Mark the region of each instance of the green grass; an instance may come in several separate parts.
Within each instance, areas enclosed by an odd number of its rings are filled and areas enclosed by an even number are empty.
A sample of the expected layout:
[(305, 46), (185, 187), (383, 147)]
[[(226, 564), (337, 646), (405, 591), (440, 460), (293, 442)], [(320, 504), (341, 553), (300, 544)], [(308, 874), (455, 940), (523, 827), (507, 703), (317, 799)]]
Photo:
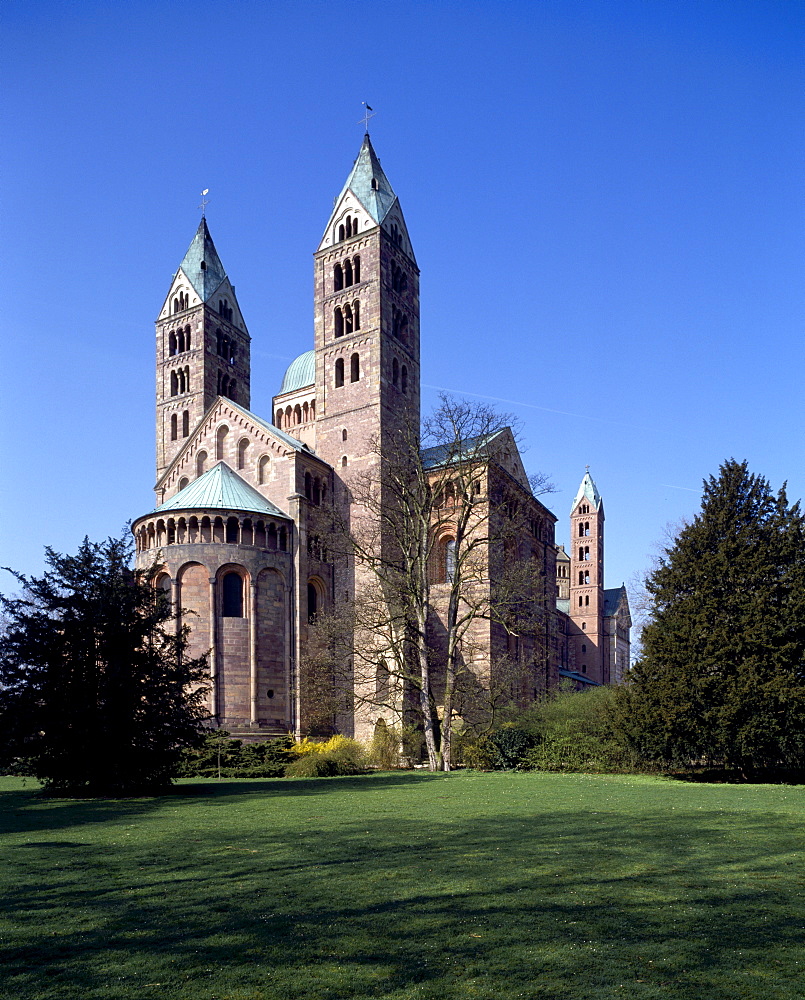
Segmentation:
[(0, 779), (0, 820), (3, 836), (0, 996), (5, 1000), (158, 1000), (275, 1000), (519, 998), (586, 1000), (609, 997), (780, 1000), (805, 996), (805, 871), (802, 864), (804, 787), (688, 784), (647, 777), (464, 772), (451, 775), (400, 773), (317, 780), (186, 781), (174, 796), (126, 801), (46, 801), (20, 779)]

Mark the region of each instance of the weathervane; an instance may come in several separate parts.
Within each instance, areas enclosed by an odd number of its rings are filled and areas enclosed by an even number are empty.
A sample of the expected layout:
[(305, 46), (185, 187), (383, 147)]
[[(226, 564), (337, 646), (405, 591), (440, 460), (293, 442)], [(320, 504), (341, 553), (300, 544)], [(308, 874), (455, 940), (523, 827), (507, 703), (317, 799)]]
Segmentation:
[(205, 218), (205, 212), (206, 206), (210, 200), (205, 197), (209, 194), (209, 189), (204, 189), (201, 193), (201, 201), (199, 207), (202, 213), (202, 218)]
[(370, 119), (375, 116), (376, 112), (373, 112), (372, 108), (365, 102), (361, 102), (365, 109), (364, 116), (358, 123), (364, 125), (365, 132), (368, 134), (368, 124)]

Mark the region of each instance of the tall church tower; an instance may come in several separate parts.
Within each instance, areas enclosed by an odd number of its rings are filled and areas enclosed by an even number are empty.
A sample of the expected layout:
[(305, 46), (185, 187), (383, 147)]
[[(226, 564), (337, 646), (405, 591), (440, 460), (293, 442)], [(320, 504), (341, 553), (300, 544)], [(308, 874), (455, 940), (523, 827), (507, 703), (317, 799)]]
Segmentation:
[(236, 299), (234, 286), (230, 282), (213, 243), (204, 216), (174, 278), (156, 322), (156, 427), (157, 483), (217, 395), (226, 396), (248, 409), (250, 405), (250, 338)]
[(581, 483), (571, 509), (569, 613), (571, 620), (569, 635), (572, 644), (571, 659), (576, 671), (599, 683), (609, 683), (605, 642), (604, 619), (605, 606), (604, 591), (604, 511), (602, 499), (588, 470)]
[(367, 468), (375, 459), (368, 444), (373, 437), (383, 446), (390, 442), (393, 434), (407, 423), (418, 429), (420, 400), (419, 300), (419, 273), (400, 204), (379, 162), (367, 132), (352, 169), (334, 207), (314, 259), (315, 279), (316, 451), (342, 475)]

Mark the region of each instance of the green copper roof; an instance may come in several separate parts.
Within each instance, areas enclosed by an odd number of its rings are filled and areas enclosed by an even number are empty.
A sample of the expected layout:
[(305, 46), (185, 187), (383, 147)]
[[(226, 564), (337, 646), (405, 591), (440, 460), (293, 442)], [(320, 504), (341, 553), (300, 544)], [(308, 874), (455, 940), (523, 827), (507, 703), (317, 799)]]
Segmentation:
[(206, 219), (202, 217), (197, 231), (182, 261), (180, 267), (190, 281), (202, 302), (206, 302), (226, 277), (226, 272), (215, 248), (207, 226)]
[(208, 509), (222, 509), (252, 512), (277, 517), (287, 518), (289, 517), (235, 473), (225, 462), (219, 461), (216, 465), (156, 509), (153, 513), (160, 513), (172, 510)]
[(367, 133), (350, 174), (336, 202), (349, 190), (353, 192), (377, 224), (381, 223), (395, 203), (397, 198), (380, 164)]
[(586, 497), (592, 504), (597, 511), (601, 504), (601, 497), (593, 480), (587, 470), (571, 507), (571, 513), (573, 512), (582, 499)]
[(286, 371), (281, 385), (280, 394), (282, 394), (313, 385), (315, 381), (315, 351), (311, 350), (302, 354), (293, 361)]

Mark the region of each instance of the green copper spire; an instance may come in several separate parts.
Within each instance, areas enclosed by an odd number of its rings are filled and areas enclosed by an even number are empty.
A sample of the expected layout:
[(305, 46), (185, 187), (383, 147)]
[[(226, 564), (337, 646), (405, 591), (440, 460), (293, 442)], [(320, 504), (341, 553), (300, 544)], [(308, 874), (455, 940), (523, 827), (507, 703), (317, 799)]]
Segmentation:
[(207, 226), (206, 218), (202, 216), (198, 229), (182, 261), (180, 267), (191, 283), (202, 302), (207, 302), (226, 277), (226, 272), (216, 250)]
[(575, 511), (582, 498), (586, 498), (593, 506), (595, 510), (598, 510), (602, 502), (601, 497), (593, 480), (588, 470), (583, 478), (578, 491), (571, 507), (571, 513)]
[(376, 223), (380, 224), (398, 199), (381, 166), (370, 140), (369, 134), (366, 132), (361, 148), (341, 193), (335, 202), (339, 202), (348, 189), (352, 191)]

